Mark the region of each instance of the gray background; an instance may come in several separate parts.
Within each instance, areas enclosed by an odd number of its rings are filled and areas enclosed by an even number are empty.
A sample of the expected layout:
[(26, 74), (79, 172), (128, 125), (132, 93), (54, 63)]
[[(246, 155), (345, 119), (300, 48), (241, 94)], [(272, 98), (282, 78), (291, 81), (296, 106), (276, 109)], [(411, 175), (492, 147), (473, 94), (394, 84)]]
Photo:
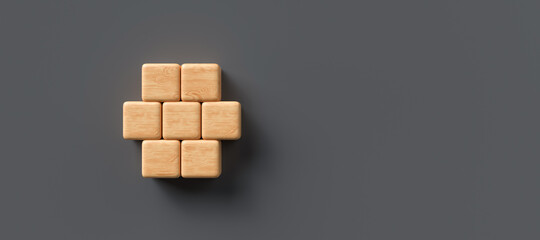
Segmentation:
[[(3, 2), (0, 7), (1, 128), (0, 221), (2, 239), (44, 238), (55, 239), (430, 239), (540, 239), (540, 174), (540, 115), (537, 107), (540, 100), (540, 6), (539, 1), (376, 1), (283, 1), (261, 2), (244, 1), (84, 2)], [(243, 103), (243, 139), (224, 143), (224, 172), (218, 180), (158, 180), (141, 178), (140, 142), (122, 140), (122, 102), (140, 99), (140, 66), (146, 62), (218, 62), (223, 68), (223, 98)]]

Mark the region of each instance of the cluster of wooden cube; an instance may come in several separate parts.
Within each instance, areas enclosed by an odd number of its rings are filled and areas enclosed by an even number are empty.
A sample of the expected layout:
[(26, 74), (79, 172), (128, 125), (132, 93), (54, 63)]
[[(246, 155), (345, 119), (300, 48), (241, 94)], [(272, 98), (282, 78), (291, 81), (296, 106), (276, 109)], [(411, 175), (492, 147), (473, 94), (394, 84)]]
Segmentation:
[(235, 140), (241, 137), (241, 106), (239, 102), (233, 101), (221, 101), (221, 69), (218, 64), (201, 63), (185, 64), (181, 65), (174, 63), (156, 63), (142, 65), (142, 101), (128, 101), (123, 104), (123, 138), (131, 140), (142, 140), (142, 177), (159, 178), (217, 178), (221, 173), (221, 140)]

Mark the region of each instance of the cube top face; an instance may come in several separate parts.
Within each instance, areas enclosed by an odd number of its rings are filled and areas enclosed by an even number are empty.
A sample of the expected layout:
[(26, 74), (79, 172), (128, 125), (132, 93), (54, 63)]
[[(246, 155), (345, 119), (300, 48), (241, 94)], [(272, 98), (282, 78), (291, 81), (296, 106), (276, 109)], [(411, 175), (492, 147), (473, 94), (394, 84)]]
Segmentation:
[(167, 101), (180, 101), (180, 79), (181, 65), (174, 63), (152, 63), (142, 65), (142, 97), (143, 101), (156, 101), (160, 102)]
[(181, 156), (181, 175), (185, 178), (216, 178), (220, 176), (221, 172), (221, 143), (216, 140), (186, 140), (181, 143), (182, 158)]
[(239, 102), (231, 101), (225, 101), (221, 102), (204, 102), (202, 105), (202, 139), (229, 140), (238, 140), (241, 136), (241, 106)]
[(142, 176), (148, 178), (178, 178), (180, 175), (180, 142), (176, 140), (145, 140), (142, 144)]
[(123, 135), (124, 139), (134, 140), (161, 139), (161, 104), (156, 102), (145, 102), (129, 101), (124, 103), (123, 108)]
[(218, 64), (206, 63), (192, 63), (190, 64), (183, 64), (181, 72), (181, 95), (182, 101), (198, 102), (211, 101), (221, 101), (221, 69)]
[(163, 139), (170, 139), (185, 140), (190, 139), (200, 139), (201, 135), (201, 104), (197, 102), (165, 102), (163, 105)]

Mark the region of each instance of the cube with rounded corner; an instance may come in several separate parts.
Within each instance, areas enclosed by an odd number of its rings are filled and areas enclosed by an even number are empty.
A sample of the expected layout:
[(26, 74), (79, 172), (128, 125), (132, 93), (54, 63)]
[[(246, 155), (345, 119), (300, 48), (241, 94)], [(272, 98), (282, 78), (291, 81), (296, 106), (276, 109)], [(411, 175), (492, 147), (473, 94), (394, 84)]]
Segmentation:
[(163, 105), (163, 139), (170, 139), (185, 140), (194, 139), (201, 139), (201, 104), (197, 102), (165, 102)]
[(220, 176), (221, 172), (221, 142), (216, 140), (186, 140), (181, 142), (181, 149), (182, 153), (181, 160), (181, 176), (185, 178), (216, 178)]
[(182, 101), (198, 102), (213, 101), (221, 101), (221, 69), (218, 64), (210, 63), (187, 63), (182, 65), (181, 76), (181, 97)]
[(202, 105), (202, 138), (206, 140), (214, 139), (215, 140), (238, 140), (241, 136), (241, 106), (239, 102), (233, 101), (223, 101), (219, 102), (204, 102)]
[(180, 149), (180, 141), (176, 140), (145, 140), (142, 144), (142, 176), (146, 178), (178, 178), (180, 175), (180, 158), (181, 154)]
[(174, 63), (147, 63), (142, 66), (142, 97), (143, 101), (155, 101), (159, 102), (170, 101), (179, 101), (180, 97), (180, 77), (181, 65)]
[(123, 104), (123, 135), (124, 139), (135, 140), (144, 140), (161, 139), (161, 103), (154, 102), (128, 101)]

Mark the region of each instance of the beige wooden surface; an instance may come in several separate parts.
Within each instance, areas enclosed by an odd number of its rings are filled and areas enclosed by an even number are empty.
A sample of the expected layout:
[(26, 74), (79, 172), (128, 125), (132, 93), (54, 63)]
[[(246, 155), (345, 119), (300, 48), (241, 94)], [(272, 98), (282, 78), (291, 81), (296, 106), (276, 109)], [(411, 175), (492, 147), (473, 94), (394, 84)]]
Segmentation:
[(223, 101), (221, 102), (204, 102), (202, 105), (202, 139), (228, 140), (238, 140), (241, 136), (241, 106), (239, 102), (233, 101)]
[(181, 142), (181, 149), (182, 153), (181, 160), (181, 175), (185, 178), (216, 178), (220, 176), (221, 172), (221, 142), (216, 140), (186, 140)]
[(201, 139), (201, 104), (197, 102), (165, 102), (163, 105), (163, 139), (176, 139), (180, 140), (193, 139)]
[(208, 63), (193, 63), (191, 64), (183, 64), (181, 72), (181, 97), (182, 101), (202, 102), (207, 101), (221, 101), (221, 69), (218, 64)]
[(161, 104), (157, 102), (128, 101), (123, 104), (123, 135), (124, 139), (136, 140), (161, 139)]
[(180, 77), (181, 65), (174, 63), (147, 63), (142, 66), (142, 97), (143, 101), (180, 101)]
[(180, 175), (180, 141), (174, 140), (145, 140), (142, 144), (142, 176), (148, 178), (178, 178)]

